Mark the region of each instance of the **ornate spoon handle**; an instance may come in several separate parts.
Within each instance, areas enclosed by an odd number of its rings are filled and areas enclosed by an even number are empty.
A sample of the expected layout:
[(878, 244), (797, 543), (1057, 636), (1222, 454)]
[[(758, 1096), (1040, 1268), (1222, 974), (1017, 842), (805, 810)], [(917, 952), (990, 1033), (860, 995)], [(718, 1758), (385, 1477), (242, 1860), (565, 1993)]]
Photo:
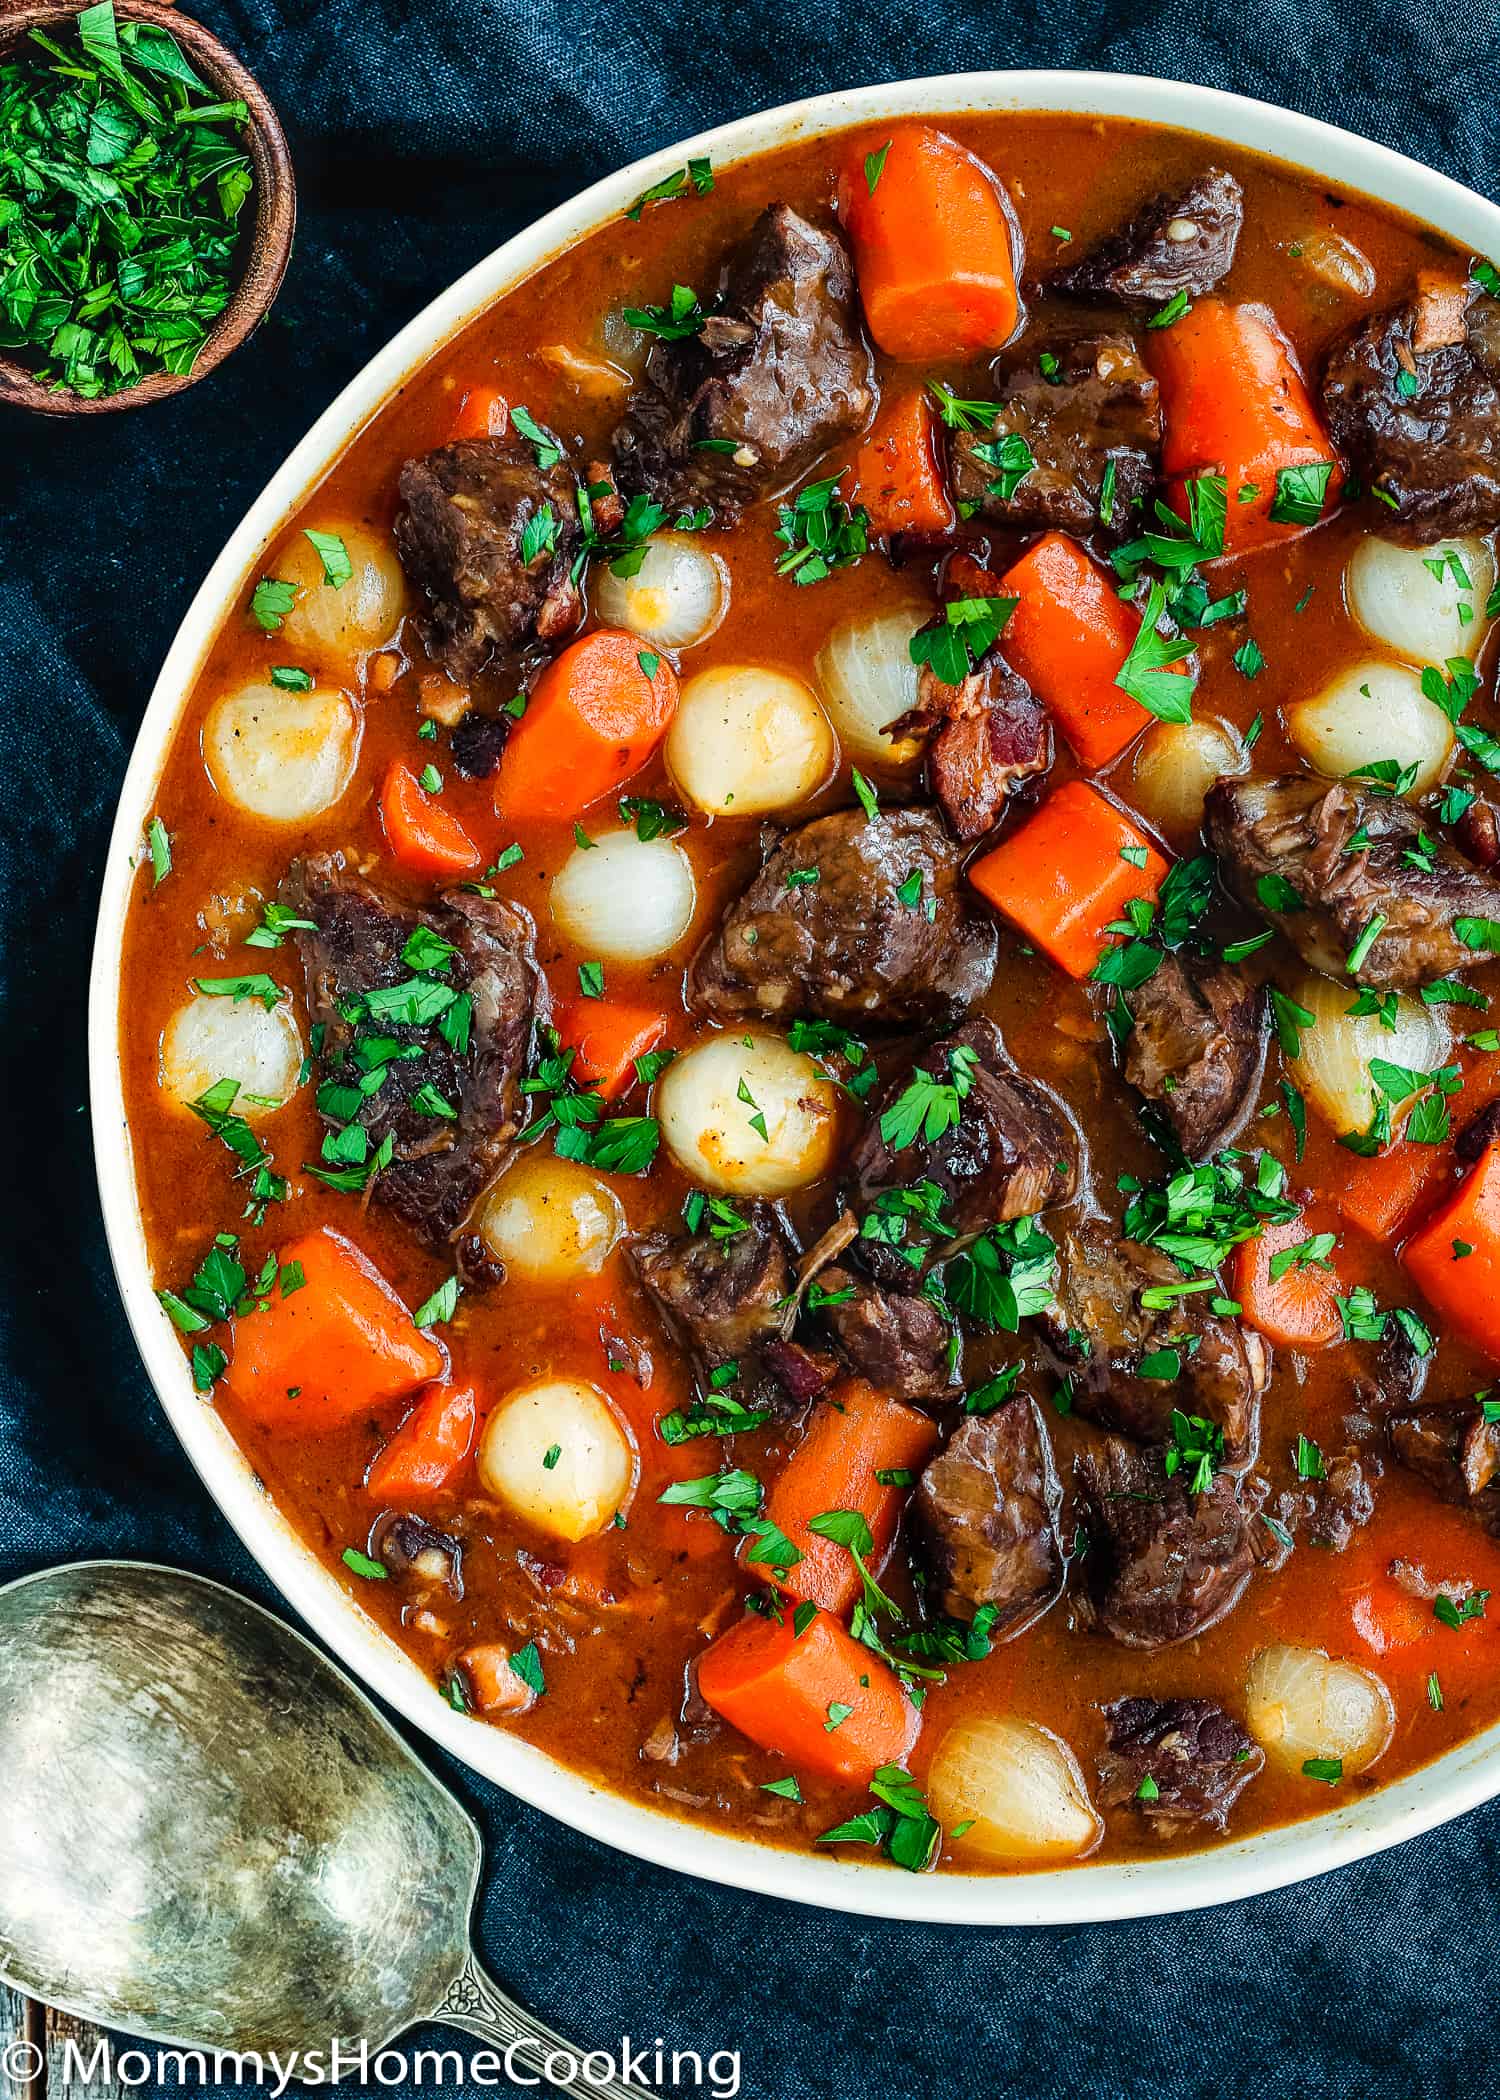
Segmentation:
[[(518, 2006), (489, 1976), (471, 1951), (463, 1968), (432, 2013), (433, 2019), (460, 2028), (490, 2044), (502, 2057), (508, 2074), (513, 2064), (527, 2082), (542, 2076), (549, 2086), (578, 2100), (658, 2100), (650, 2089), (611, 2077), (600, 2081), (586, 2080), (580, 2075), (580, 2063), (590, 2054)], [(572, 2075), (559, 2075), (565, 2066), (572, 2066)], [(606, 2051), (591, 2052), (602, 2057)]]

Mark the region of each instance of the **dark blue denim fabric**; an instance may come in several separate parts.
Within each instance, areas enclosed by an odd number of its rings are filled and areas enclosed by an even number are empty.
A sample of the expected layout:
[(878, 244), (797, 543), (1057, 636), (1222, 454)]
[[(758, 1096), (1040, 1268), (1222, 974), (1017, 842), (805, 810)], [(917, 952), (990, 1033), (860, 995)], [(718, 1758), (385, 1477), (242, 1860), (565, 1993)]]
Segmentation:
[[(965, 0), (890, 0), (880, 9), (683, 6), (660, 0), (599, 12), (548, 0), (204, 0), (201, 12), (250, 60), (285, 114), (299, 171), (302, 219), (296, 256), (273, 322), (222, 372), (180, 402), (66, 428), (0, 410), (0, 975), (4, 1000), (5, 1285), (0, 1292), (0, 1577), (70, 1557), (107, 1553), (162, 1557), (271, 1595), (207, 1500), (154, 1404), (117, 1305), (97, 1215), (85, 1110), (84, 981), (107, 824), (145, 694), (191, 592), (233, 523), (294, 439), (364, 360), (441, 286), (525, 221), (616, 164), (696, 128), (807, 92), (926, 72), (1010, 65), (1072, 65), (1189, 78), (1260, 95), (1353, 126), (1494, 193), (1499, 149), (1494, 11), (1389, 0), (1046, 0), (1025, 9)], [(497, 1973), (549, 2020), (592, 2041), (663, 2033), (680, 2046), (743, 2048), (747, 2092), (770, 2100), (891, 2095), (1407, 2096), (1486, 2091), (1500, 2070), (1494, 2003), (1500, 1808), (1314, 1884), (1231, 1909), (1114, 1928), (980, 1934), (851, 1921), (688, 1883), (580, 1840), (475, 1780), (449, 1773), (490, 1833), (491, 1867), (480, 1940)]]

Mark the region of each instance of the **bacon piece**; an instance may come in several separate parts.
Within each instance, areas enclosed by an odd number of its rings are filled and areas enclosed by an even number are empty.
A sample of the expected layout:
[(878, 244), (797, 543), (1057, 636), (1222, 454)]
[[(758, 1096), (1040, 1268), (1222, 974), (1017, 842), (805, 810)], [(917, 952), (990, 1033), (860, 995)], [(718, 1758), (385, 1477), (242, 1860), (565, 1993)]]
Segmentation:
[[(892, 736), (933, 732), (927, 751), (927, 783), (955, 835), (965, 843), (981, 836), (994, 826), (1010, 793), (1020, 781), (1050, 766), (1051, 742), (1046, 715), (1027, 682), (1016, 673), (993, 644), (969, 675), (956, 685), (946, 684), (925, 664), (919, 675), (917, 705), (890, 728)], [(961, 552), (950, 558), (942, 587), (944, 602), (1004, 595), (1001, 582), (972, 557)]]

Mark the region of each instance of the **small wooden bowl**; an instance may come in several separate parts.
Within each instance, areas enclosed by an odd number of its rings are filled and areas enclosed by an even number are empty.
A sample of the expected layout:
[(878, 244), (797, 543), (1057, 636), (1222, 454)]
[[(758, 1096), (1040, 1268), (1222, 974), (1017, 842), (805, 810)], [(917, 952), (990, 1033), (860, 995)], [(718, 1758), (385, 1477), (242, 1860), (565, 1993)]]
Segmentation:
[[(114, 412), (146, 405), (186, 390), (214, 369), (253, 332), (273, 303), (289, 261), (296, 219), (295, 181), (287, 143), (276, 111), (253, 75), (207, 28), (156, 0), (115, 0), (116, 16), (154, 24), (170, 32), (224, 100), (243, 100), (249, 112), (247, 146), (254, 174), (256, 215), (239, 283), (187, 375), (154, 372), (132, 387), (91, 400), (38, 383), (30, 367), (8, 353), (0, 352), (0, 401), (56, 417)], [(58, 6), (53, 0), (0, 0), (0, 52), (8, 55), (33, 27), (55, 32), (77, 18), (84, 0)]]

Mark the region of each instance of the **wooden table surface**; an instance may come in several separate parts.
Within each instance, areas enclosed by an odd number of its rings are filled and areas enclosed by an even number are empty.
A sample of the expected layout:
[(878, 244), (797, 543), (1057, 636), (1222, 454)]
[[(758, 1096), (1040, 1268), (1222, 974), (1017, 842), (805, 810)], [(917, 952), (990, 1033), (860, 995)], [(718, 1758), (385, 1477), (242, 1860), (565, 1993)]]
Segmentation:
[[(72, 2038), (85, 2065), (91, 2060), (103, 2031), (38, 2004), (0, 1983), (0, 2100), (62, 2100), (65, 2092), (68, 2100), (123, 2100), (125, 2089), (114, 2077), (85, 2080), (75, 2077), (64, 2083), (63, 2052), (68, 2040)], [(35, 2076), (15, 2075), (23, 2058), (38, 2065)], [(30, 2050), (16, 2048), (16, 2044), (31, 2044)]]

